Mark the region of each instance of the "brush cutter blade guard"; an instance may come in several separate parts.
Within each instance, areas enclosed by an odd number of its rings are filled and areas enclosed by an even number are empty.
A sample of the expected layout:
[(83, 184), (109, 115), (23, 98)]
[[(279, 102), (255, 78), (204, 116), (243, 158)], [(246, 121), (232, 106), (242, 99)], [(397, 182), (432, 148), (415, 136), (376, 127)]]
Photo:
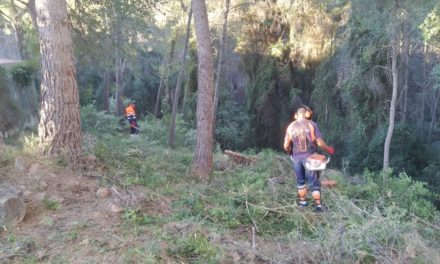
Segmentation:
[(308, 157), (305, 163), (305, 166), (307, 170), (316, 171), (321, 171), (325, 169), (326, 167), (326, 165), (330, 160), (331, 159), (326, 157), (326, 156), (318, 154), (312, 154), (312, 155)]

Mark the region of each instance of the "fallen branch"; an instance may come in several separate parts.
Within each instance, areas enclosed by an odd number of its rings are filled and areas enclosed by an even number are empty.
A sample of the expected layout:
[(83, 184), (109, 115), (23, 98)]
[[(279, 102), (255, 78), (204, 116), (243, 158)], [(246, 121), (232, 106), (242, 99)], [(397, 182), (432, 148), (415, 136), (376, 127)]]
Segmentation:
[(412, 214), (412, 216), (415, 220), (420, 222), (430, 227), (440, 231), (440, 227), (439, 227), (428, 222), (419, 217), (414, 214)]
[(254, 163), (258, 161), (258, 159), (252, 157), (246, 156), (243, 154), (235, 152), (229, 150), (225, 150), (224, 153), (225, 154), (229, 156), (235, 163), (239, 164), (248, 165), (252, 163)]

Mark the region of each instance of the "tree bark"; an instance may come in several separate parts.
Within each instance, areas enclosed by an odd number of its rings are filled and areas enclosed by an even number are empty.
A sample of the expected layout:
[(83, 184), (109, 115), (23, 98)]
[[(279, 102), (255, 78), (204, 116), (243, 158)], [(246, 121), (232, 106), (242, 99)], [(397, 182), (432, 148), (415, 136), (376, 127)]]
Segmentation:
[(430, 143), (432, 132), (433, 126), (435, 122), (436, 118), (435, 119), (437, 107), (440, 96), (440, 89), (438, 89), (437, 94), (434, 101), (434, 107), (433, 111), (430, 125), (428, 135), (428, 143)]
[(118, 52), (117, 51), (116, 62), (115, 76), (116, 82), (116, 115), (121, 117), (124, 113), (123, 94), (124, 96), (123, 77), (123, 73), (125, 65), (125, 61), (121, 58), (120, 57)]
[(224, 21), (222, 29), (222, 32), (220, 40), (220, 44), (218, 60), (218, 64), (216, 76), (215, 86), (214, 93), (213, 114), (213, 139), (215, 139), (216, 116), (217, 114), (218, 102), (220, 94), (220, 84), (223, 65), (223, 55), (226, 37), (227, 28), (227, 24), (229, 11), (230, 0), (225, 0), (224, 15)]
[(109, 107), (110, 85), (110, 72), (109, 70), (105, 70), (104, 75), (103, 92), (102, 97), (103, 95), (102, 101), (103, 99), (103, 108), (106, 113), (109, 113)]
[(35, 4), (40, 46), (42, 75), (41, 92), (40, 121), (38, 127), (38, 134), (41, 141), (40, 148), (45, 155), (52, 155), (63, 154), (71, 166), (76, 166), (81, 160), (80, 155), (82, 151), (82, 135), (80, 122), (79, 99), (74, 62), (73, 46), (69, 28), (69, 24), (65, 0), (37, 0)]
[(189, 68), (186, 73), (186, 79), (184, 89), (184, 93), (182, 103), (181, 113), (185, 113), (186, 105), (187, 107), (187, 102), (192, 95), (192, 94), (189, 88), (189, 83), (191, 71), (191, 67), (187, 67)]
[(155, 110), (155, 117), (159, 117), (161, 109), (162, 103), (161, 99), (162, 95), (162, 89), (165, 89), (165, 102), (167, 105), (166, 107), (168, 111), (171, 104), (171, 100), (168, 81), (172, 66), (172, 59), (173, 59), (176, 40), (175, 34), (173, 33), (170, 43), (170, 47), (169, 56), (166, 58), (164, 60), (163, 66), (161, 74), (160, 83), (158, 90), (156, 103)]
[(398, 80), (397, 58), (398, 48), (397, 34), (395, 32), (395, 36), (393, 37), (391, 47), (392, 45), (392, 95), (390, 107), (389, 118), (389, 124), (385, 141), (384, 147), (383, 170), (389, 169), (389, 163), (390, 147), (394, 128), (395, 122), (395, 113), (397, 96)]
[(422, 79), (423, 81), (421, 98), (420, 107), (421, 107), (419, 117), (417, 122), (418, 122), (419, 133), (423, 134), (424, 132), (424, 123), (425, 103), (425, 99), (427, 86), (426, 75), (427, 60), (428, 52), (428, 46), (426, 42), (424, 43), (423, 62), (423, 74)]
[(157, 117), (155, 118), (159, 118), (160, 107), (161, 99), (161, 95), (163, 86), (164, 76), (165, 67), (165, 63), (164, 62), (160, 70), (161, 71), (160, 82), (159, 87), (157, 92), (157, 96), (155, 108), (154, 115)]
[(31, 17), (32, 23), (35, 29), (38, 31), (37, 16), (36, 11), (35, 0), (29, 0), (28, 3), (28, 5), (29, 13)]
[(404, 22), (403, 29), (403, 44), (404, 42), (403, 51), (404, 68), (403, 77), (403, 101), (402, 118), (402, 122), (405, 123), (407, 119), (408, 100), (409, 78), (409, 61), (411, 46), (410, 39), (410, 35), (408, 22)]
[[(15, 38), (17, 42), (19, 52), (21, 59), (25, 60), (29, 59), (24, 43), (24, 32), (22, 26), (23, 21), (16, 21), (14, 18), (12, 22), (14, 28), (15, 34)], [(14, 17), (18, 16), (18, 15), (20, 11), (16, 9), (18, 8), (17, 7), (14, 0), (11, 1), (12, 8), (14, 12)], [(18, 17), (22, 18), (22, 14)]]
[(186, 33), (184, 49), (181, 65), (175, 90), (173, 102), (172, 112), (170, 126), (169, 125), (168, 145), (172, 148), (176, 147), (175, 146), (175, 123), (178, 105), (179, 97), (180, 96), (181, 82), (183, 77), (186, 59), (188, 44), (190, 33), (192, 14), (192, 10), (190, 7), (186, 28)]
[(170, 88), (169, 80), (171, 73), (173, 64), (173, 60), (177, 35), (177, 33), (174, 33), (171, 40), (170, 50), (169, 57), (169, 61), (167, 65), (166, 72), (163, 85), (165, 90), (165, 95), (164, 104), (162, 104), (163, 107), (165, 103), (165, 109), (167, 113), (169, 113), (171, 109), (172, 103), (171, 89)]
[(208, 179), (212, 173), (213, 150), (212, 141), (212, 129), (213, 115), (212, 111), (213, 99), (213, 62), (211, 50), (211, 42), (208, 18), (205, 0), (192, 0), (192, 5), (194, 16), (195, 29), (197, 41), (198, 63), (198, 84), (197, 107), (197, 119), (196, 142), (195, 155), (192, 168), (192, 172), (195, 177), (204, 180)]

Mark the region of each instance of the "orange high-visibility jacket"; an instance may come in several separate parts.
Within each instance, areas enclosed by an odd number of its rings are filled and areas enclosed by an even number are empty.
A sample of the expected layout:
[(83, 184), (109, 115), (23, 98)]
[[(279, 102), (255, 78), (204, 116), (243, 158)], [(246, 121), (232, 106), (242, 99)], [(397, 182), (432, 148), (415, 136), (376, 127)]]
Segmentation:
[(129, 115), (135, 116), (136, 113), (134, 108), (131, 104), (129, 105), (125, 108), (125, 115), (127, 116), (131, 116)]

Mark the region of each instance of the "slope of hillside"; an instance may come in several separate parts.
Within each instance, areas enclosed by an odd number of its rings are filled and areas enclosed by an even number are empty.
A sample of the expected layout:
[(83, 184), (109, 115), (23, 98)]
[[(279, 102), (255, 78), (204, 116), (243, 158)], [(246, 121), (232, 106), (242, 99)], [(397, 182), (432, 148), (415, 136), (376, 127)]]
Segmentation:
[(236, 164), (218, 151), (215, 155), (216, 170), (209, 183), (196, 182), (189, 173), (193, 153), (191, 147), (194, 141), (194, 132), (178, 122), (178, 147), (172, 150), (166, 147), (166, 123), (152, 119), (140, 122), (142, 133), (139, 138), (130, 138), (126, 129), (118, 125), (116, 118), (87, 111), (83, 113), (84, 141), (88, 169), (75, 171), (68, 169), (62, 160), (41, 158), (36, 152), (32, 135), (2, 145), (0, 177), (2, 182), (9, 182), (21, 189), (28, 207), (24, 221), (15, 227), (5, 227), (0, 234), (0, 263), (376, 263), (439, 263), (440, 222), (438, 213), (428, 201), (429, 194), (423, 184), (412, 181), (403, 174), (395, 179), (388, 173), (377, 174), (367, 173), (353, 178), (335, 170), (327, 170), (324, 176), (338, 181), (337, 188), (323, 190), (324, 201), (329, 210), (317, 215), (311, 208), (301, 210), (297, 207), (293, 173), (288, 160), (283, 154), (269, 151), (243, 153), (257, 161), (248, 165)]

